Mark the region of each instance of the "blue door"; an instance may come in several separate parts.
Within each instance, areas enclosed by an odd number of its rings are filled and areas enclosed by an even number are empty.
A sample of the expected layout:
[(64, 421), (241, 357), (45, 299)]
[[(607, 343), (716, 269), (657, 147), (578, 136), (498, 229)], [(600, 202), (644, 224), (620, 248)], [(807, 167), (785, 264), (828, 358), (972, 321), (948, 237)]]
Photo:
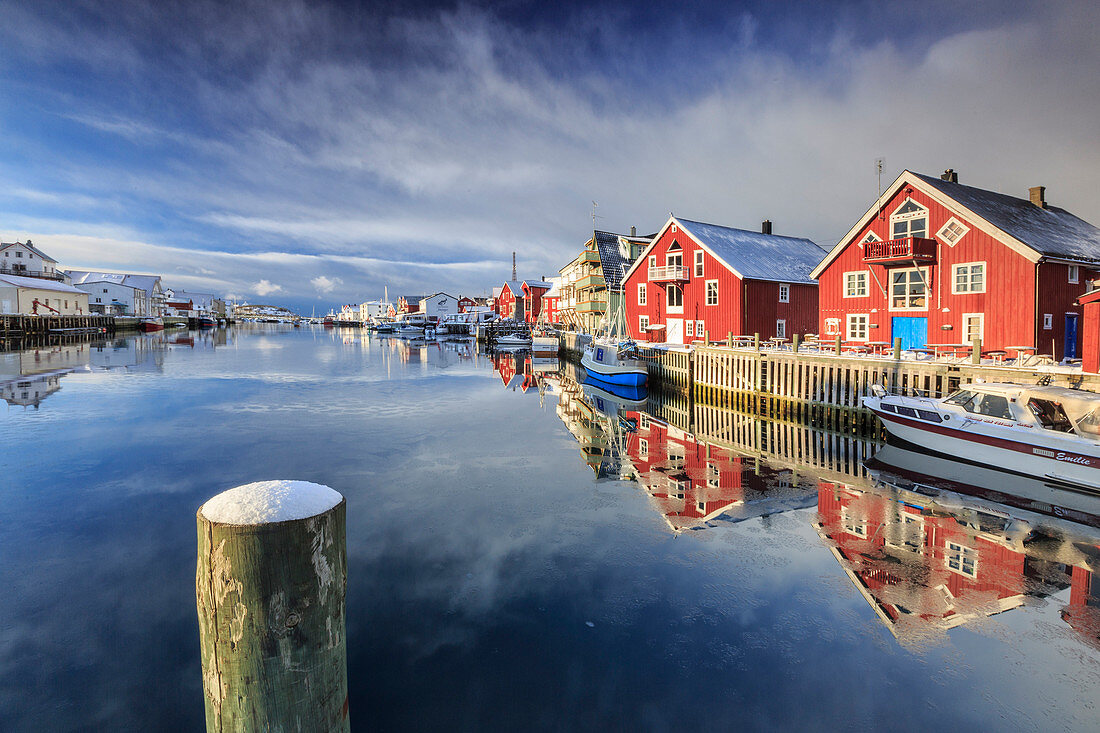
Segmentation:
[(892, 317), (891, 340), (901, 338), (901, 349), (924, 348), (927, 344), (927, 317)]
[(1065, 319), (1065, 345), (1064, 354), (1065, 358), (1079, 358), (1077, 345), (1078, 337), (1078, 318), (1077, 314), (1066, 314)]

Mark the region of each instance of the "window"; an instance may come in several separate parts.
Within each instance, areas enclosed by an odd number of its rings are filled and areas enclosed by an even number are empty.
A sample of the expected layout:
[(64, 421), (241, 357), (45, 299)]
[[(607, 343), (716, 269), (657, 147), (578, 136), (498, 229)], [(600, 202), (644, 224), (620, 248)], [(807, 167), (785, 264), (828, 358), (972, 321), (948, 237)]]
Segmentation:
[(718, 304), (718, 280), (706, 281), (706, 289), (705, 304), (708, 306), (713, 306)]
[(984, 339), (984, 314), (979, 313), (977, 314), (963, 314), (962, 319), (962, 334), (964, 337), (964, 343), (970, 343), (975, 339)]
[(649, 317), (645, 315), (639, 315), (639, 330), (640, 334), (645, 334), (649, 326)]
[(22, 251), (16, 251), (16, 257), (18, 258), (22, 258), (23, 256), (23, 255)]
[(695, 277), (703, 277), (704, 261), (704, 250), (697, 250), (694, 255), (695, 263)]
[(963, 235), (970, 230), (955, 218), (951, 218), (939, 231), (937, 235), (939, 238), (950, 246), (954, 246)]
[(891, 271), (891, 293), (890, 310), (927, 310), (927, 295), (925, 283), (927, 276), (927, 268), (911, 268)]
[(1068, 283), (1079, 283), (1079, 265), (1068, 265)]
[(972, 578), (976, 578), (977, 558), (977, 554), (975, 550), (958, 544), (949, 540), (946, 544), (947, 553), (945, 559), (945, 563), (950, 570)]
[(637, 290), (637, 301), (638, 305), (643, 306), (647, 305), (646, 292), (646, 283), (639, 283)]
[(650, 425), (650, 416), (646, 413), (641, 413), (640, 418), (640, 425), (641, 429), (648, 429)]
[(654, 254), (649, 257), (649, 267), (651, 270), (656, 268), (657, 264), (657, 258)]
[(850, 341), (868, 341), (869, 314), (847, 314), (847, 332), (846, 339)]
[(704, 322), (700, 320), (696, 322), (696, 337), (700, 338), (705, 337)]
[(866, 236), (861, 240), (860, 245), (868, 243), (882, 241), (878, 235), (873, 232), (868, 232)]
[(1043, 314), (1043, 330), (1051, 330), (1053, 327), (1053, 314)]
[(707, 488), (716, 489), (720, 488), (720, 472), (718, 468), (712, 464), (708, 463), (707, 466)]
[(868, 294), (868, 271), (844, 272), (844, 298), (857, 297), (866, 297)]
[(101, 298), (97, 297), (95, 300), (96, 303), (102, 303)]
[(683, 255), (682, 251), (677, 251), (675, 252), (670, 252), (666, 254), (666, 266), (683, 266)]
[(891, 239), (899, 239), (913, 237), (923, 238), (927, 236), (927, 210), (908, 198), (905, 203), (897, 209), (891, 217)]
[(105, 294), (109, 291), (105, 288), (103, 290), (104, 295)]
[(685, 336), (689, 338), (694, 337), (694, 321), (688, 320), (685, 324)]
[(850, 534), (860, 537), (867, 537), (867, 520), (861, 517), (853, 516), (849, 512), (848, 507), (842, 505), (841, 512), (841, 525), (844, 531)]
[(790, 285), (786, 284), (779, 284), (779, 302), (784, 303), (790, 303)]
[(679, 286), (670, 284), (666, 286), (667, 304), (667, 310), (670, 312), (683, 313), (683, 291)]
[(967, 293), (985, 293), (984, 269), (985, 263), (966, 263), (952, 266), (953, 276), (952, 280), (953, 284), (952, 292), (956, 294)]
[(639, 439), (639, 456), (646, 457), (649, 453), (649, 449), (648, 440), (644, 439)]
[(776, 322), (776, 338), (786, 338), (786, 323), (785, 319), (778, 319)]

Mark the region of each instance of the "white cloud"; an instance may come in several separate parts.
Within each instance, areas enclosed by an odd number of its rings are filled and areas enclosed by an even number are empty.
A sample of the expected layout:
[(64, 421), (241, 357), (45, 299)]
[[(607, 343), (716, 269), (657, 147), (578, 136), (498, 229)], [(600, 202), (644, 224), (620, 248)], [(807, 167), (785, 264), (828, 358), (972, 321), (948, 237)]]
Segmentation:
[(252, 286), (252, 292), (253, 292), (262, 297), (275, 293), (280, 292), (283, 290), (282, 286), (272, 283), (264, 278)]
[(342, 281), (338, 278), (329, 278), (325, 276), (319, 276), (310, 280), (310, 282), (320, 293), (331, 293)]

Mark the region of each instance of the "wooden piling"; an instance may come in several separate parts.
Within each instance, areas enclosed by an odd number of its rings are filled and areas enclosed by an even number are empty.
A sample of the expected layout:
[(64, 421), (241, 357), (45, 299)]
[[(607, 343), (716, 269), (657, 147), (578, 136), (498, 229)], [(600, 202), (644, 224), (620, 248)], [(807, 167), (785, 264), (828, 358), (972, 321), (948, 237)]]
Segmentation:
[(893, 359), (898, 362), (901, 358), (901, 356), (902, 346), (901, 348), (902, 340), (899, 336), (893, 339)]
[(345, 501), (339, 493), (318, 484), (287, 481), (267, 481), (234, 488), (211, 499), (197, 512), (198, 552), (196, 587), (207, 731), (274, 730), (349, 731), (347, 691), (345, 605), (346, 572)]

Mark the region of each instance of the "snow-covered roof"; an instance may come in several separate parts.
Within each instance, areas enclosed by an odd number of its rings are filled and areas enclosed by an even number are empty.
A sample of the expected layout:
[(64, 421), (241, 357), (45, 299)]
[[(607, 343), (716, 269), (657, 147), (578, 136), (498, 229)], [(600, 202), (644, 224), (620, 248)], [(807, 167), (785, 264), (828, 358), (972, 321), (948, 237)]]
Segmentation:
[(1050, 206), (1043, 208), (1024, 199), (943, 180), (938, 177), (913, 172), (913, 175), (1037, 252), (1048, 256), (1095, 261), (1100, 261), (1100, 229), (1061, 208)]
[(19, 288), (33, 289), (75, 294), (80, 295), (87, 295), (88, 293), (75, 287), (59, 282), (52, 280), (40, 278), (9, 275), (4, 274), (0, 276), (0, 284), (5, 284)]
[(594, 234), (595, 246), (600, 257), (603, 277), (609, 290), (616, 290), (620, 288), (630, 263), (622, 254), (619, 245), (619, 239), (620, 235), (604, 231), (596, 230)]
[(675, 217), (674, 219), (686, 232), (744, 279), (802, 283), (815, 283), (809, 274), (826, 254), (825, 250), (809, 239), (768, 234), (704, 223)]
[(513, 295), (522, 297), (523, 293), (522, 288), (522, 283), (515, 281), (506, 281), (505, 286)]
[(66, 270), (66, 274), (72, 278), (74, 284), (82, 284), (92, 282), (110, 282), (144, 290), (147, 294), (152, 295), (157, 284), (160, 280), (160, 276), (152, 275), (90, 271)]
[(27, 249), (45, 261), (56, 263), (58, 261), (43, 253), (29, 241), (24, 243), (20, 242), (4, 243), (0, 242), (0, 251), (16, 245), (19, 245)]
[(549, 289), (551, 286), (551, 282), (539, 279), (541, 280), (527, 280), (523, 281), (523, 284), (526, 285), (529, 290), (533, 288), (545, 289)]
[(558, 297), (560, 294), (561, 277), (553, 277), (548, 281), (551, 285), (550, 289), (545, 293), (543, 297)]

